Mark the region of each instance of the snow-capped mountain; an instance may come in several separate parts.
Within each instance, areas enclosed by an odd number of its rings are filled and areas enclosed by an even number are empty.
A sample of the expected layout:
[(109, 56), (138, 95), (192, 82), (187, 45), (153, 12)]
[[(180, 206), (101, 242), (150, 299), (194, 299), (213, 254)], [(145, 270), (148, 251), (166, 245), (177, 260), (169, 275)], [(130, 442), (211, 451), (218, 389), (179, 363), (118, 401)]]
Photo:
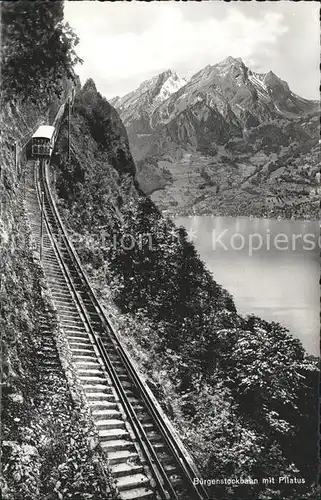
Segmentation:
[(122, 97), (115, 97), (109, 102), (120, 111), (127, 126), (140, 119), (142, 115), (150, 114), (152, 112), (164, 101), (183, 86), (186, 84), (186, 80), (178, 76), (176, 72), (172, 70), (168, 70), (156, 76), (149, 80), (144, 81), (138, 88)]
[[(132, 153), (136, 161), (138, 181), (145, 192), (152, 195), (153, 200), (163, 209), (172, 209), (176, 212), (198, 207), (200, 214), (209, 209), (217, 210), (222, 207), (225, 214), (270, 213), (271, 209), (265, 207), (265, 199), (271, 200), (272, 205), (283, 196), (283, 191), (293, 193), (293, 200), (298, 200), (301, 207), (315, 196), (316, 150), (318, 138), (319, 106), (317, 102), (304, 99), (292, 92), (288, 84), (271, 71), (264, 73), (253, 72), (240, 58), (229, 57), (220, 63), (206, 66), (185, 82), (172, 71), (165, 72), (142, 84), (138, 89), (122, 98), (113, 99), (112, 103), (118, 110), (127, 130)], [(292, 157), (304, 166), (299, 173), (292, 170)]]
[(229, 57), (222, 62), (212, 66), (207, 66), (193, 76), (185, 86), (162, 103), (154, 112), (152, 119), (154, 127), (170, 122), (180, 113), (195, 106), (199, 107), (201, 102), (207, 108), (219, 113), (226, 119), (225, 112), (229, 109), (229, 118), (239, 125), (241, 129), (248, 126), (254, 126), (267, 120), (283, 116), (290, 118), (299, 115), (314, 108), (314, 104), (310, 101), (303, 99), (291, 92), (288, 84), (275, 75), (272, 71), (265, 74), (252, 72), (243, 62), (240, 58)]
[(204, 149), (213, 142), (223, 144), (232, 137), (242, 137), (249, 129), (271, 120), (279, 118), (290, 119), (300, 116), (304, 113), (316, 109), (316, 103), (302, 98), (293, 93), (287, 84), (271, 71), (267, 73), (257, 73), (250, 70), (240, 58), (229, 57), (220, 63), (207, 66), (193, 76), (187, 82), (171, 70), (165, 72), (141, 84), (137, 89), (121, 98), (117, 97), (110, 102), (119, 112), (127, 130), (134, 158), (139, 161), (148, 154), (161, 153), (171, 144)]
[(146, 143), (148, 148), (148, 141), (141, 141), (141, 135), (148, 137), (153, 131), (151, 125), (151, 116), (157, 107), (186, 84), (186, 80), (178, 76), (176, 72), (172, 70), (168, 70), (148, 80), (145, 81), (135, 90), (122, 97), (115, 97), (109, 101), (117, 110), (121, 116), (127, 130), (133, 155), (140, 158), (144, 155), (145, 147)]
[(125, 111), (135, 104), (138, 105), (146, 104), (151, 105), (158, 104), (167, 99), (172, 94), (186, 84), (186, 80), (178, 76), (176, 72), (170, 69), (158, 75), (157, 75), (149, 80), (144, 81), (138, 88), (122, 97), (117, 96), (110, 101), (111, 104)]

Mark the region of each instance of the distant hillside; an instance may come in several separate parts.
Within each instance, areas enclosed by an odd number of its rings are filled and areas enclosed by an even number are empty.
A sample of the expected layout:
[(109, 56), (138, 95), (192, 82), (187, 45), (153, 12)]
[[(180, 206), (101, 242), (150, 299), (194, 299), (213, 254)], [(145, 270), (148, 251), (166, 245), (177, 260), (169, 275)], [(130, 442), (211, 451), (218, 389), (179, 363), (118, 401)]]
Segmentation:
[[(318, 199), (320, 192), (315, 177), (318, 160), (318, 144), (319, 108), (317, 102), (304, 99), (292, 92), (287, 84), (271, 71), (265, 74), (251, 71), (240, 58), (229, 57), (219, 64), (206, 66), (185, 83), (175, 74), (179, 87), (168, 95), (161, 92), (165, 85), (171, 86), (174, 72), (166, 72), (146, 82), (135, 91), (123, 97), (112, 101), (123, 120), (127, 130), (132, 151), (137, 164), (137, 178), (146, 193), (150, 194), (159, 207), (177, 213), (210, 213), (253, 215), (281, 215), (316, 218), (318, 214)], [(154, 99), (155, 95), (163, 98)]]

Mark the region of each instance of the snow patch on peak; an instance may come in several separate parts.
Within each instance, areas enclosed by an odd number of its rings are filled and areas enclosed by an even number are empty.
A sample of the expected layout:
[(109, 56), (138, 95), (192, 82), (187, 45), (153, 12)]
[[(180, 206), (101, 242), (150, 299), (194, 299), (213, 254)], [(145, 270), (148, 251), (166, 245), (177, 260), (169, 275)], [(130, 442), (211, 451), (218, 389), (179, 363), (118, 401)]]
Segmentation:
[(156, 98), (158, 101), (162, 101), (166, 99), (172, 94), (176, 92), (188, 82), (183, 78), (179, 77), (175, 72), (172, 73), (170, 77), (165, 80), (160, 89)]
[(265, 92), (268, 92), (268, 90), (264, 82), (264, 75), (259, 74), (259, 73), (252, 72), (248, 74), (248, 76), (249, 80), (256, 86), (258, 86), (262, 88)]
[(286, 116), (284, 112), (282, 111), (281, 110), (277, 105), (278, 104), (274, 103), (274, 106), (278, 113), (280, 113), (282, 115)]

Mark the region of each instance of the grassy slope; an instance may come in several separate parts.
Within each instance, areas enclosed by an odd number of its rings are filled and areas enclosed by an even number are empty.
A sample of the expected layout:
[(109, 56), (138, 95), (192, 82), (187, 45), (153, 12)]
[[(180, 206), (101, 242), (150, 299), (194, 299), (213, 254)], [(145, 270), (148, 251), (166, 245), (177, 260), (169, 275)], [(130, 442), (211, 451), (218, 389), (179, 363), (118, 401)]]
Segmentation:
[[(184, 152), (177, 158), (175, 146), (170, 144), (164, 153), (139, 162), (142, 170), (149, 172), (152, 161), (158, 165), (152, 167), (161, 178), (154, 182), (155, 174), (151, 176), (147, 185), (141, 184), (148, 194), (154, 191), (152, 198), (160, 209), (165, 209), (173, 213), (183, 215), (193, 213), (200, 214), (211, 213), (219, 215), (241, 216), (259, 216), (315, 219), (319, 219), (319, 206), (320, 188), (314, 175), (319, 171), (320, 157), (318, 142), (318, 115), (315, 114), (293, 123), (282, 120), (275, 120), (252, 129), (246, 139), (231, 139), (223, 146), (213, 145), (214, 153), (210, 154), (200, 151)], [(167, 160), (167, 178), (163, 173), (162, 160)]]

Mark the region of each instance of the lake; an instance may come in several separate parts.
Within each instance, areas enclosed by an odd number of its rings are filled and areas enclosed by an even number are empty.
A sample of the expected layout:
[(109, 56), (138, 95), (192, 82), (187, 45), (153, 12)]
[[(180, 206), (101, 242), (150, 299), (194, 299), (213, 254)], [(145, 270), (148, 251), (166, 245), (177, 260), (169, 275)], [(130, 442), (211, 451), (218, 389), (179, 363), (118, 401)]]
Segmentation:
[(292, 334), (300, 339), (308, 353), (319, 355), (320, 311), (320, 287), (319, 283), (320, 267), (320, 231), (318, 222), (281, 220), (202, 216), (176, 217), (174, 222), (185, 227), (198, 252), (217, 282), (232, 294), (238, 311), (244, 315), (252, 313), (268, 321), (276, 321), (289, 329)]

